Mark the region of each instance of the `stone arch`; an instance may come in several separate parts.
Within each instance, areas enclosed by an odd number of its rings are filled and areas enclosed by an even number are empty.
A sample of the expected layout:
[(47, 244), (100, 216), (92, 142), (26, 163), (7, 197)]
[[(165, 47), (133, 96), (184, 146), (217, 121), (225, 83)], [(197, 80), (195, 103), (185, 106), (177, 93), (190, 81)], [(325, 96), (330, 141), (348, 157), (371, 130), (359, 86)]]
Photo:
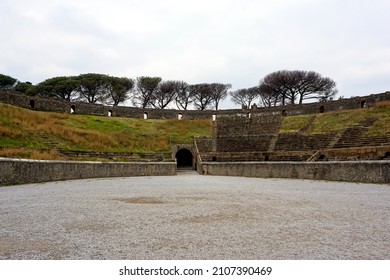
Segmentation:
[(108, 117), (112, 117), (113, 116), (113, 112), (110, 108), (110, 110), (108, 110)]
[(146, 112), (144, 112), (143, 116), (144, 120), (147, 120), (148, 118), (148, 113)]
[(282, 114), (281, 112), (282, 117), (286, 117), (287, 115), (287, 111), (286, 110), (282, 110)]
[(182, 113), (178, 113), (177, 118), (178, 116), (178, 120), (182, 120), (183, 118), (183, 114)]
[(71, 109), (70, 112), (71, 114), (75, 114), (76, 112), (76, 110), (75, 105), (71, 105)]
[(360, 108), (366, 108), (367, 107), (367, 103), (366, 100), (362, 100), (360, 103)]
[(31, 99), (29, 105), (30, 105), (30, 109), (34, 109), (35, 107), (35, 100)]
[(321, 107), (320, 105), (319, 112), (320, 113), (324, 113), (325, 111), (324, 105), (322, 105)]
[(176, 153), (175, 158), (176, 156), (177, 167), (180, 168), (193, 168), (193, 156), (192, 152), (188, 149), (184, 148), (180, 148)]

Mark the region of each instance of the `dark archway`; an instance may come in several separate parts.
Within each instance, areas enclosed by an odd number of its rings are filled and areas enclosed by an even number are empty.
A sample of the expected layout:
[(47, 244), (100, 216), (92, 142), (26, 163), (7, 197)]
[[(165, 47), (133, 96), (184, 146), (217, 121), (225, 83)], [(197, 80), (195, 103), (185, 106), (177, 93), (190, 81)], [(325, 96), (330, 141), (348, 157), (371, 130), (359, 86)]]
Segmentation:
[(193, 166), (193, 156), (191, 151), (187, 149), (181, 149), (177, 151), (176, 155), (177, 167), (180, 168), (192, 168)]
[(34, 100), (30, 100), (30, 109), (34, 109), (35, 107), (35, 101)]

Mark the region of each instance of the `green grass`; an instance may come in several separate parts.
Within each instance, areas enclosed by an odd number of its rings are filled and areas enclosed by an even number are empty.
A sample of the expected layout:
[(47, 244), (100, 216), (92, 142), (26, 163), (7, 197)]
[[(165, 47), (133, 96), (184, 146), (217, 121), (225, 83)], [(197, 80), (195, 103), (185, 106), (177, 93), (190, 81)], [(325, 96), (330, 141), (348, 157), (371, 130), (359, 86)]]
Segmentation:
[[(390, 107), (376, 107), (363, 109), (331, 112), (321, 114), (292, 116), (283, 118), (282, 127), (281, 125), (280, 133), (284, 133), (299, 132), (300, 129), (305, 126), (309, 126), (309, 128), (301, 133), (306, 134), (325, 134), (341, 132), (347, 128), (355, 126), (367, 119), (376, 119), (375, 123), (368, 130), (367, 135), (372, 136), (376, 136), (390, 134)], [(309, 123), (314, 115), (315, 117), (311, 124)]]
[(50, 143), (55, 143), (56, 148), (70, 150), (114, 152), (129, 152), (148, 153), (169, 152), (171, 144), (192, 143), (194, 136), (212, 136), (211, 120), (150, 120), (123, 118), (112, 118), (96, 116), (63, 114), (32, 111), (8, 105), (0, 104), (0, 147), (11, 148), (25, 148), (50, 149)]
[(301, 115), (297, 116), (293, 116), (285, 117), (283, 119), (282, 125), (280, 129), (280, 133), (290, 133), (297, 132), (303, 127), (309, 124), (309, 122), (312, 117), (311, 115)]

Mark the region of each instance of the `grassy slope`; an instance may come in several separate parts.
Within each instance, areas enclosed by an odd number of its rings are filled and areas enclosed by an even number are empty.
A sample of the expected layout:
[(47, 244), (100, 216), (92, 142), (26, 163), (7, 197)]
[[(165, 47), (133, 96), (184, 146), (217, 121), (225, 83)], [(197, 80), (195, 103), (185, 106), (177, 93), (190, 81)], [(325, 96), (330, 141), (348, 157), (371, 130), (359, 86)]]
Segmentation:
[(353, 110), (330, 112), (322, 114), (293, 116), (284, 118), (280, 131), (280, 133), (298, 132), (303, 127), (308, 127), (308, 129), (301, 133), (305, 134), (321, 134), (336, 133), (345, 130), (346, 128), (355, 126), (367, 119), (376, 119), (374, 125), (372, 125), (367, 133), (370, 136), (377, 136), (390, 134), (390, 103), (381, 103), (377, 107)]
[(164, 152), (170, 152), (170, 144), (187, 143), (192, 143), (193, 136), (211, 136), (211, 120), (151, 120), (120, 118), (112, 118), (95, 116), (63, 114), (32, 111), (0, 103), (0, 147), (15, 148), (27, 148), (48, 149), (54, 144), (56, 148), (70, 150), (117, 152), (137, 152), (141, 153)]
[[(151, 120), (120, 118), (112, 118), (95, 116), (63, 114), (32, 111), (0, 103), (0, 156), (46, 159), (58, 159), (54, 150), (46, 152), (34, 151), (30, 149), (49, 149), (54, 147), (58, 149), (90, 151), (153, 153), (169, 152), (171, 144), (192, 143), (193, 136), (211, 136), (212, 132), (211, 125), (211, 120)], [(309, 134), (338, 132), (358, 124), (365, 119), (373, 118), (377, 119), (375, 123), (367, 133), (371, 136), (390, 134), (390, 102), (385, 102), (373, 108), (332, 112), (314, 115), (306, 115), (285, 117), (279, 133), (298, 132), (303, 126), (308, 128), (302, 133)]]

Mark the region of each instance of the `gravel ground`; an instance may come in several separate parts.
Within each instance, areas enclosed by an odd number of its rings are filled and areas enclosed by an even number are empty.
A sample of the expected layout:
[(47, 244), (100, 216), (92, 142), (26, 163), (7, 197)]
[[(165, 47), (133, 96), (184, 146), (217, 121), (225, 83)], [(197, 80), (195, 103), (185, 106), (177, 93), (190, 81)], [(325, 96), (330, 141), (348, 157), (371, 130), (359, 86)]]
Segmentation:
[(144, 177), (83, 180), (24, 185), (0, 188), (0, 259), (301, 259), (390, 259), (390, 185), (380, 185), (300, 180), (268, 179), (213, 176), (202, 176), (185, 171), (177, 176), (165, 177)]

